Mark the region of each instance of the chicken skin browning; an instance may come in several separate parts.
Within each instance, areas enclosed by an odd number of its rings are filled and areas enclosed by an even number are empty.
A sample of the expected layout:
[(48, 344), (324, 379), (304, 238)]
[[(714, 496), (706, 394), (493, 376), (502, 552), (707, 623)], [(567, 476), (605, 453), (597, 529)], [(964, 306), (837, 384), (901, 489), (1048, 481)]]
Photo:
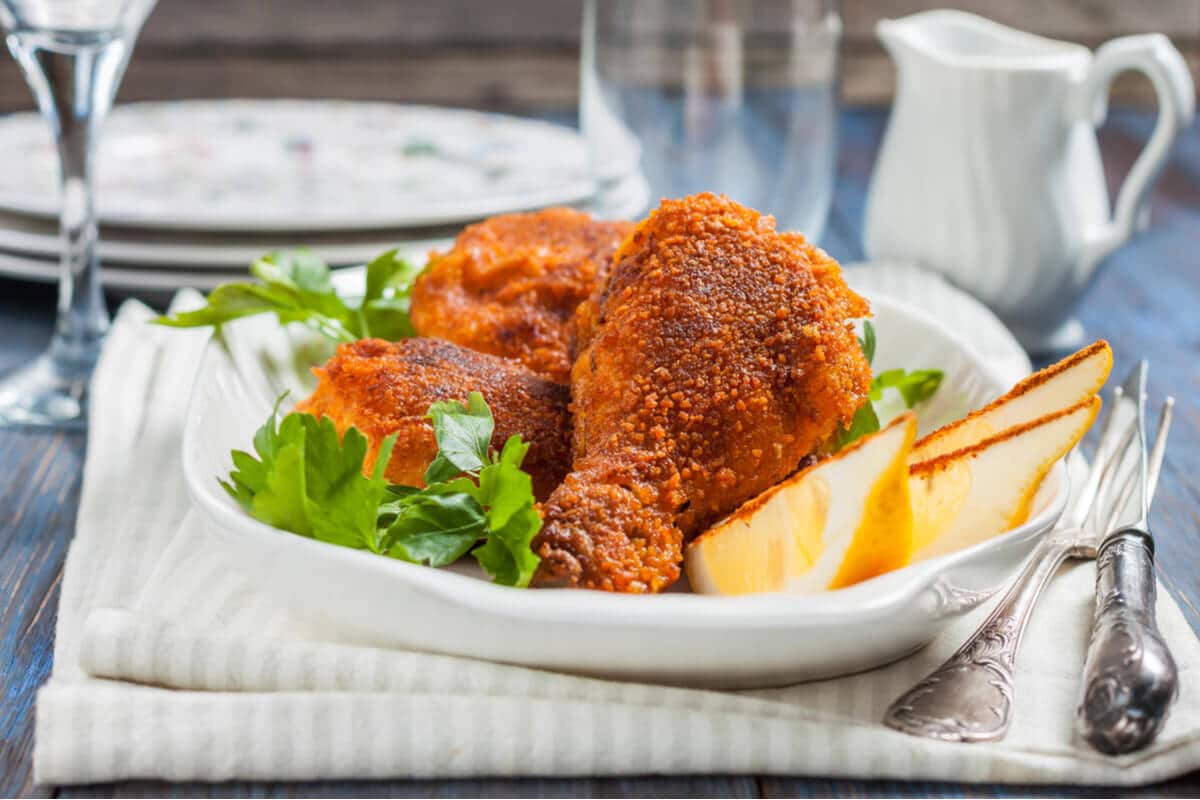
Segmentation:
[(655, 592), (678, 579), (684, 541), (795, 470), (799, 462), (847, 424), (867, 397), (871, 376), (850, 321), (868, 314), (868, 304), (845, 285), (837, 263), (798, 234), (775, 232), (773, 219), (721, 197), (705, 194), (664, 202), (620, 245), (603, 295), (580, 309), (581, 338), (586, 344), (572, 370), (573, 467), (543, 507), (544, 526), (533, 544), (542, 560), (536, 580), (542, 585), (564, 585), (627, 592)]
[(465, 401), (471, 391), (479, 391), (491, 408), (496, 423), (492, 443), (498, 450), (509, 436), (518, 433), (531, 445), (522, 467), (531, 474), (535, 495), (542, 500), (561, 482), (570, 465), (570, 422), (568, 387), (534, 374), (517, 361), (478, 353), (438, 339), (411, 338), (393, 343), (371, 338), (339, 346), (336, 356), (314, 371), (320, 382), (311, 396), (297, 405), (297, 410), (331, 418), (341, 432), (354, 425), (367, 436), (370, 444), (364, 468), (369, 474), (383, 439), (397, 432), (396, 443), (385, 474), (390, 482), (421, 486), (425, 469), (438, 451), (432, 428), (426, 414), (433, 402), (451, 399)]
[(535, 372), (563, 383), (569, 382), (575, 309), (602, 285), (616, 248), (632, 228), (632, 223), (596, 221), (584, 213), (566, 208), (555, 208), (533, 213), (511, 214), (494, 217), (464, 229), (449, 252), (434, 257), (429, 268), (419, 276), (412, 289), (411, 319), (419, 335), (442, 338), (481, 352), (518, 359)]

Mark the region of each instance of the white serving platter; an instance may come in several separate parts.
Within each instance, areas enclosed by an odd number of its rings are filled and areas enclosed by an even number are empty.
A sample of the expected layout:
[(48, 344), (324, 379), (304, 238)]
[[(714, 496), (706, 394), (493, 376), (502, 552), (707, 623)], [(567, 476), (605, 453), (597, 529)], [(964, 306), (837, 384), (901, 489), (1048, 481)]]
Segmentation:
[[(216, 483), (230, 469), (230, 449), (245, 449), (282, 389), (305, 393), (311, 381), (294, 356), (306, 337), (283, 331), (272, 320), (251, 318), (231, 325), (208, 346), (193, 393), (183, 445), (184, 470), (193, 499), (211, 519), (212, 546), (232, 548), (263, 585), (293, 607), (315, 618), (338, 640), (459, 655), (555, 670), (633, 680), (717, 687), (769, 686), (863, 670), (903, 657), (932, 640), (948, 623), (975, 608), (1008, 580), (1037, 541), (1054, 524), (1067, 499), (1067, 483), (1064, 465), (1054, 467), (1036, 498), (1032, 520), (1016, 529), (966, 550), (899, 570), (845, 589), (807, 597), (782, 594), (724, 597), (694, 595), (683, 589), (656, 596), (626, 596), (579, 590), (519, 590), (493, 585), (471, 568), (436, 570), (329, 545), (271, 528), (249, 517)], [(996, 397), (1019, 375), (1000, 373), (927, 313), (874, 292), (870, 296), (879, 335), (875, 369), (939, 367), (947, 373), (942, 389), (921, 413), (922, 430), (928, 430)]]
[[(428, 242), (430, 246), (445, 246), (462, 227), (461, 226), (406, 231), (329, 234), (299, 233), (270, 236), (216, 234), (208, 236), (110, 229), (101, 232), (98, 251), (102, 264), (137, 269), (196, 271), (245, 271), (254, 260), (273, 250), (307, 247), (335, 268), (362, 264), (402, 242), (413, 246)], [(60, 256), (62, 243), (55, 222), (0, 213), (0, 253), (56, 261)]]
[[(101, 268), (102, 283), (105, 289), (133, 294), (150, 293), (167, 293), (189, 288), (208, 292), (223, 283), (249, 280), (248, 266), (252, 260), (269, 250), (260, 250), (257, 255), (235, 268), (190, 268), (185, 265), (153, 266), (128, 266), (102, 262)], [(60, 269), (57, 260), (12, 254), (0, 250), (0, 276), (45, 283), (57, 283), (60, 277)], [(437, 241), (385, 245), (372, 252), (372, 257), (394, 247), (399, 247), (405, 257), (415, 264), (424, 265), (430, 250), (448, 248), (452, 242), (451, 238)], [(335, 279), (341, 272), (349, 272), (358, 277), (365, 274), (361, 265), (334, 270)], [(356, 280), (361, 285), (362, 277)]]
[[(535, 120), (487, 112), (374, 102), (273, 100), (217, 100), (127, 104), (115, 108), (106, 123), (97, 160), (97, 211), (102, 224), (185, 230), (236, 231), (360, 230), (449, 224), (515, 211), (588, 201), (596, 191), (584, 140), (575, 129)], [(59, 206), (56, 157), (47, 124), (34, 113), (0, 118), (0, 208), (37, 217), (56, 217)]]

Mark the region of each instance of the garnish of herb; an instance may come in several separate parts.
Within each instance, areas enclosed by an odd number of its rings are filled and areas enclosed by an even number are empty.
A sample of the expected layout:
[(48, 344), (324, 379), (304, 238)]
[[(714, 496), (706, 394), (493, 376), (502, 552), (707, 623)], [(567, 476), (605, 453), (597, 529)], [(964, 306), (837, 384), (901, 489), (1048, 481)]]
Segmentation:
[[(839, 449), (868, 434), (878, 431), (881, 427), (877, 404), (883, 401), (888, 390), (894, 390), (899, 393), (906, 408), (910, 409), (927, 400), (937, 391), (944, 377), (943, 371), (934, 369), (907, 371), (903, 369), (893, 369), (874, 375), (869, 392), (869, 399), (856, 413), (849, 427), (840, 432), (837, 443)], [(869, 365), (873, 364), (876, 348), (876, 331), (868, 319), (863, 325), (863, 336), (859, 337), (859, 345)]]
[(279, 528), (328, 543), (360, 549), (411, 562), (439, 566), (449, 565), (469, 552), (497, 584), (526, 587), (540, 562), (530, 545), (542, 522), (535, 508), (531, 477), (520, 468), (529, 447), (518, 434), (509, 438), (498, 453), (490, 447), (495, 421), (481, 394), (472, 391), (465, 404), (455, 401), (436, 402), (429, 411), (439, 450), (425, 473), (426, 488), (387, 484), (382, 476), (396, 437), (383, 440), (370, 476), (362, 472), (369, 442), (355, 427), (340, 435), (330, 419), (293, 411), (277, 423), (278, 405), (254, 437), (254, 454), (232, 451), (234, 469), (221, 486), (255, 518)]
[(155, 323), (176, 327), (196, 327), (215, 326), (243, 317), (268, 313), (274, 313), (281, 324), (301, 323), (338, 342), (348, 342), (369, 336), (393, 341), (415, 335), (409, 316), (409, 289), (419, 270), (400, 257), (396, 249), (375, 257), (367, 266), (366, 290), (361, 300), (343, 297), (333, 288), (329, 267), (313, 253), (302, 249), (273, 252), (255, 261), (250, 268), (251, 275), (258, 280), (222, 284), (211, 292), (202, 308), (156, 318)]

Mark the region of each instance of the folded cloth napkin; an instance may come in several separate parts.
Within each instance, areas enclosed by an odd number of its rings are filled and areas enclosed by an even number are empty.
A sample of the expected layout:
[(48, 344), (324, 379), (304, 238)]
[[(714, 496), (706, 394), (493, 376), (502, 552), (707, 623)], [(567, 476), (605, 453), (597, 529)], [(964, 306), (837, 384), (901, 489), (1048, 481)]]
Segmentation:
[[(1159, 739), (1144, 752), (1113, 759), (1094, 753), (1073, 736), (1072, 715), (1092, 608), (1092, 564), (1070, 566), (1054, 580), (1028, 630), (1016, 673), (1017, 714), (1004, 742), (967, 746), (918, 739), (888, 730), (878, 722), (890, 701), (945, 658), (974, 628), (987, 608), (959, 621), (927, 648), (908, 659), (868, 673), (773, 690), (713, 692), (588, 679), (441, 655), (348, 645), (258, 587), (253, 564), (241, 563), (212, 541), (206, 517), (191, 507), (182, 476), (179, 445), (190, 389), (206, 334), (147, 326), (150, 310), (130, 301), (117, 316), (94, 380), (89, 444), (77, 530), (64, 573), (53, 675), (38, 695), (34, 770), (39, 783), (62, 784), (134, 778), (206, 780), (704, 773), (807, 774), (869, 778), (1136, 784), (1157, 781), (1200, 767), (1200, 646), (1171, 598), (1159, 589), (1159, 622), (1181, 666), (1182, 695)], [(936, 305), (967, 302), (947, 287), (931, 289), (912, 276), (900, 281), (947, 322), (979, 316)], [(970, 336), (982, 352), (1022, 362), (1003, 329), (976, 323)]]

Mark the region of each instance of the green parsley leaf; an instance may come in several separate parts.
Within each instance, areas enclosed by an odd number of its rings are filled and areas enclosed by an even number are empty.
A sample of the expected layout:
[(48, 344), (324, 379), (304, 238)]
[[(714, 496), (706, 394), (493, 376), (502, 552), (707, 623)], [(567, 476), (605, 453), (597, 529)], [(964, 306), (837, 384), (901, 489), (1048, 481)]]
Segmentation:
[[(837, 437), (836, 449), (840, 449), (861, 437), (879, 430), (881, 426), (877, 404), (883, 403), (886, 390), (893, 389), (900, 393), (906, 407), (910, 409), (930, 398), (939, 388), (944, 376), (943, 371), (931, 369), (908, 371), (898, 367), (880, 373), (874, 376), (869, 390), (867, 402), (857, 411), (849, 427), (840, 431)], [(863, 322), (863, 335), (858, 342), (869, 365), (873, 362), (876, 349), (876, 333), (874, 327), (868, 319)], [(885, 414), (887, 409), (884, 403)]]
[[(431, 484), (422, 491), (409, 487), (392, 487), (396, 499), (382, 508), (381, 522), (389, 525), (384, 537), (385, 549), (390, 555), (437, 566), (455, 560), (469, 550), (486, 572), (499, 584), (523, 587), (528, 585), (540, 561), (530, 545), (541, 527), (541, 518), (535, 509), (531, 477), (519, 468), (529, 447), (519, 436), (510, 436), (499, 454), (489, 452), (475, 479), (466, 476)], [(443, 404), (439, 412), (448, 417), (478, 417), (471, 409), (474, 404), (470, 398), (466, 406), (460, 403)], [(425, 506), (434, 497), (443, 516), (434, 525)], [(484, 403), (482, 409), (490, 427), (491, 414)], [(470, 471), (451, 466), (455, 474)], [(470, 550), (481, 537), (484, 544)], [(455, 507), (445, 509), (453, 497)], [(482, 516), (476, 516), (473, 509), (481, 509)]]
[(306, 429), (306, 445), (304, 455), (305, 476), (303, 485), (305, 490), (305, 510), (312, 525), (314, 539), (356, 548), (373, 548), (375, 544), (377, 509), (387, 484), (381, 479), (363, 477), (362, 469), (368, 446), (367, 438), (355, 428), (348, 429), (339, 441), (338, 432), (331, 419), (304, 414), (301, 418)]
[(863, 320), (863, 336), (859, 338), (860, 347), (869, 365), (873, 364), (876, 348), (876, 333), (873, 325), (870, 320)]
[(299, 249), (271, 253), (255, 261), (249, 269), (256, 282), (238, 282), (223, 284), (210, 292), (205, 306), (199, 309), (156, 318), (155, 323), (175, 327), (217, 326), (242, 317), (266, 313), (274, 313), (281, 324), (300, 323), (335, 341), (348, 342), (367, 337), (376, 337), (394, 341), (415, 335), (409, 315), (409, 287), (419, 271), (391, 250), (374, 259), (367, 267), (367, 291), (361, 300), (350, 300), (339, 295), (333, 287), (329, 267), (311, 251)]
[(837, 438), (836, 448), (840, 450), (861, 437), (880, 430), (880, 422), (872, 402), (868, 399), (857, 411), (849, 427), (840, 431)]
[(204, 307), (157, 318), (154, 323), (179, 328), (218, 326), (239, 318), (266, 313), (275, 313), (281, 324), (296, 322), (305, 324), (334, 341), (354, 341), (357, 337), (341, 320), (304, 306), (295, 292), (284, 287), (251, 283), (232, 283), (219, 286), (210, 293)]
[[(254, 517), (279, 528), (322, 541), (355, 548), (375, 549), (377, 510), (389, 490), (378, 465), (369, 478), (361, 472), (368, 445), (365, 435), (352, 428), (340, 436), (331, 419), (291, 412), (276, 425), (278, 402), (270, 417), (254, 436), (255, 456), (239, 450), (231, 453), (235, 468), (228, 482), (220, 481), (225, 490)], [(386, 438), (379, 451), (379, 464), (386, 464), (394, 444), (395, 436)]]
[(478, 471), (477, 483), (466, 476), (444, 484), (448, 488), (469, 494), (486, 510), (488, 535), (485, 543), (471, 553), (497, 583), (524, 587), (528, 585), (541, 559), (532, 552), (531, 542), (541, 527), (541, 517), (535, 510), (531, 477), (519, 467), (529, 447), (519, 436), (510, 436), (498, 455), (493, 454), (488, 463)]
[(912, 408), (930, 398), (939, 388), (944, 377), (944, 373), (940, 370), (929, 369), (910, 372), (896, 386), (903, 396), (908, 407)]
[(381, 537), (380, 552), (415, 563), (425, 563), (435, 567), (453, 563), (467, 553), (486, 533), (487, 519), (483, 509), (474, 498), (467, 494), (456, 492), (446, 494), (420, 492), (405, 503), (401, 512)]
[(463, 473), (476, 474), (488, 463), (490, 444), (494, 429), (494, 421), (489, 408), (479, 392), (471, 392), (466, 405), (454, 400), (437, 402), (430, 407), (427, 416), (432, 422), (439, 450), (437, 455), (427, 468), (424, 478), (425, 484), (430, 485), (447, 480)]
[(520, 467), (531, 445), (523, 441), (522, 437), (519, 434), (510, 436), (503, 445), (499, 458), (499, 462), (512, 464), (517, 467)]
[(413, 281), (419, 274), (420, 270), (400, 256), (398, 249), (392, 249), (378, 256), (367, 265), (366, 274), (366, 287), (364, 300), (368, 301), (384, 299), (392, 297), (407, 297)]
[(411, 286), (420, 270), (401, 257), (398, 250), (393, 249), (375, 258), (367, 265), (366, 290), (360, 308), (365, 327), (372, 336), (392, 341), (415, 336), (416, 332), (409, 317), (410, 305), (409, 294)]
[(939, 370), (924, 370), (908, 371), (901, 369), (893, 369), (875, 376), (871, 389), (871, 399), (877, 402), (881, 400), (886, 389), (896, 389), (902, 397), (907, 408), (912, 408), (931, 397), (938, 390), (945, 374)]
[(531, 543), (541, 526), (541, 518), (531, 504), (522, 507), (501, 529), (490, 528), (486, 543), (471, 552), (478, 562), (499, 584), (521, 587), (527, 587), (541, 560), (532, 550)]
[(274, 251), (256, 260), (251, 266), (251, 272), (265, 282), (285, 284), (293, 288), (318, 294), (332, 293), (332, 285), (327, 265), (317, 256), (307, 249), (298, 248), (293, 250), (284, 250)]
[(337, 320), (354, 333), (360, 333), (355, 315), (333, 288), (329, 269), (321, 259), (306, 250), (275, 251), (253, 262), (250, 267), (251, 274), (267, 285), (281, 291), (288, 291), (297, 305), (313, 313)]

